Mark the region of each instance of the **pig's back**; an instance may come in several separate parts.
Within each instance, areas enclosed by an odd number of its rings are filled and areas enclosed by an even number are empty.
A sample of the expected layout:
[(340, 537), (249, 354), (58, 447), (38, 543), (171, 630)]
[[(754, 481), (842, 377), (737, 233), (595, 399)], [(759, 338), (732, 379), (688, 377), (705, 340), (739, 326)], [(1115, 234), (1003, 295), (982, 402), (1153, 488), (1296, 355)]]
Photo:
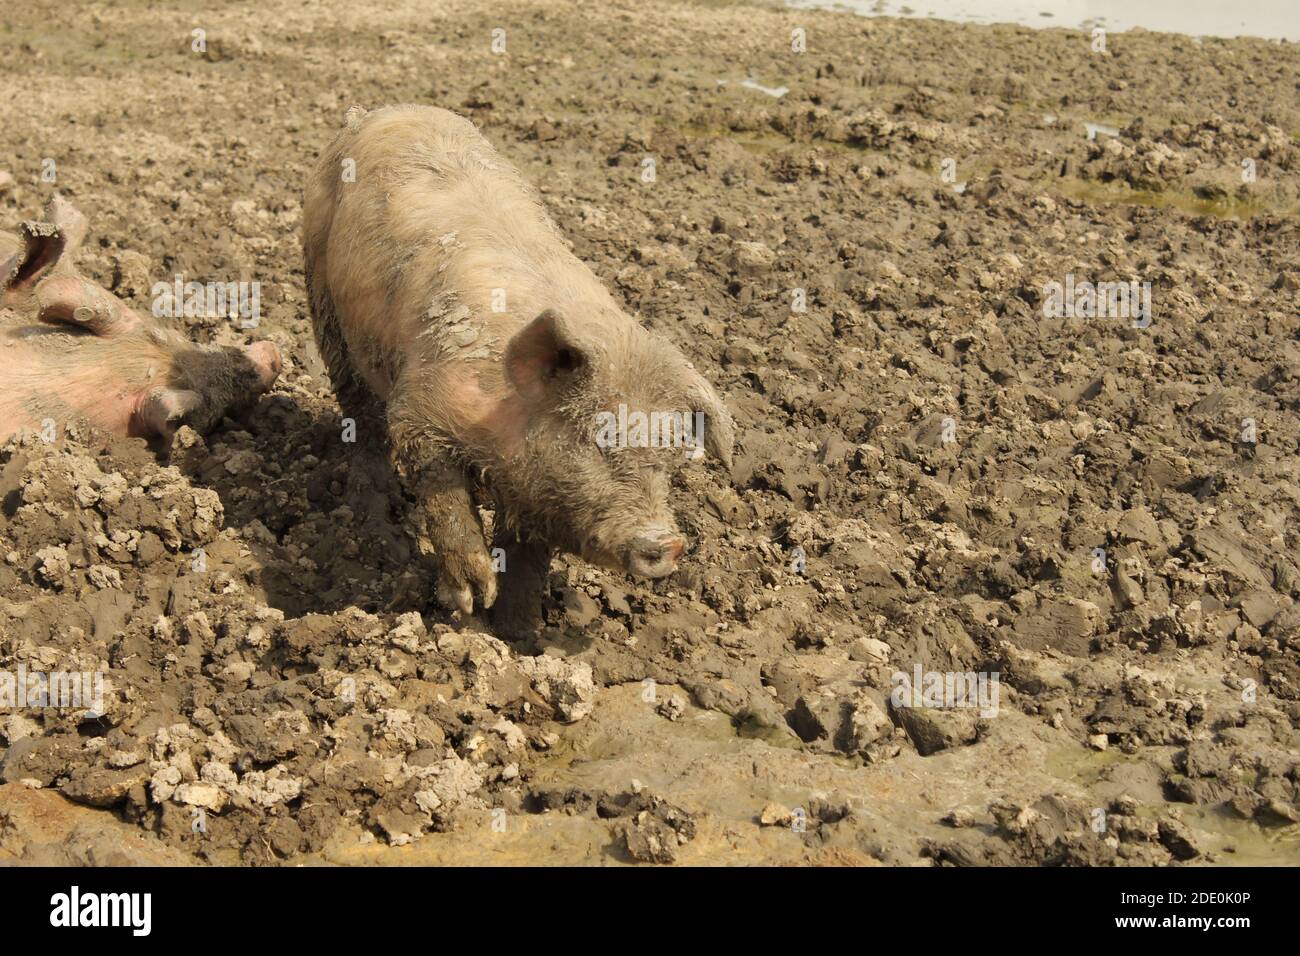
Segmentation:
[[(334, 141), (309, 184), (304, 221), (308, 257), (321, 259), (354, 365), (383, 399), (417, 337), (438, 340), (439, 324), (455, 329), (472, 315), (480, 334), (474, 345), (489, 351), (544, 308), (578, 304), (614, 307), (602, 285), (568, 249), (532, 187), (506, 162), (468, 120), (440, 108), (404, 105), (373, 111)], [(345, 183), (339, 171), (347, 159), (354, 161), (356, 182)], [(504, 290), (506, 311), (498, 311), (494, 290)]]
[(532, 267), (540, 270), (567, 254), (563, 240), (547, 214), (534, 188), (505, 160), (468, 120), (449, 111), (431, 107), (407, 106), (381, 110), (367, 116), (356, 138), (357, 178), (372, 174), (385, 193), (382, 204), (361, 198), (346, 212), (368, 218), (368, 228), (379, 230), (392, 245), (419, 253), (431, 247), (454, 253), (462, 251), (484, 267), (500, 268), (508, 273)]

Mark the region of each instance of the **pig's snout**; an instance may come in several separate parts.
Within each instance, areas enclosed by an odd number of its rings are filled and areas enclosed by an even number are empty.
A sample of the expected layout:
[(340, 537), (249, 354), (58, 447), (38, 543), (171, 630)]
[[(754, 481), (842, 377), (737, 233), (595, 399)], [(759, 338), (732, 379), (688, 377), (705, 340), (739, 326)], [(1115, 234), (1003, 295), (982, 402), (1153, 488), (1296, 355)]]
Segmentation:
[(260, 384), (264, 391), (271, 388), (282, 370), (283, 364), (279, 351), (273, 343), (268, 341), (260, 341), (245, 347), (245, 353), (258, 371)]
[(660, 532), (641, 535), (633, 538), (629, 544), (626, 559), (626, 570), (634, 576), (648, 578), (660, 578), (672, 573), (676, 566), (678, 559), (686, 549), (686, 541), (681, 535), (670, 532)]

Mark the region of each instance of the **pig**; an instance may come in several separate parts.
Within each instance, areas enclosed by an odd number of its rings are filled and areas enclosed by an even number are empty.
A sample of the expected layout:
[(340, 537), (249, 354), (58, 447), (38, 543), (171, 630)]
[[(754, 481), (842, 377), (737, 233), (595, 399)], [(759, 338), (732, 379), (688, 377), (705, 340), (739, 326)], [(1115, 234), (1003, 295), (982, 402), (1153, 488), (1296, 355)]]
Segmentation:
[(243, 412), (273, 386), (283, 364), (273, 343), (262, 341), (245, 347), (201, 346), (190, 341), (178, 331), (137, 312), (108, 291), (78, 274), (72, 261), (87, 231), (86, 217), (57, 195), (45, 210), (45, 221), (23, 223), (20, 239), (0, 235), (0, 309), (36, 313), (41, 325), (0, 320), (0, 441), (24, 427), (39, 431), (51, 420), (58, 426), (77, 418), (111, 433), (167, 443), (182, 423), (202, 432), (210, 431), (225, 415)]
[(499, 588), (473, 492), (482, 487), (490, 496), (505, 571), (497, 621), (523, 627), (541, 611), (541, 585), (556, 549), (647, 580), (670, 575), (687, 546), (668, 503), (671, 474), (687, 457), (680, 448), (597, 441), (597, 424), (619, 414), (655, 413), (703, 423), (693, 445), (730, 468), (735, 428), (721, 398), (676, 347), (649, 332), (623, 310), (586, 264), (572, 253), (535, 191), (468, 120), (444, 109), (406, 104), (367, 112), (355, 107), (310, 174), (305, 192), (303, 239), (307, 285), (316, 341), (343, 413), (378, 439), (414, 503), (412, 533), (437, 577), (436, 599), (458, 615), (493, 606)]

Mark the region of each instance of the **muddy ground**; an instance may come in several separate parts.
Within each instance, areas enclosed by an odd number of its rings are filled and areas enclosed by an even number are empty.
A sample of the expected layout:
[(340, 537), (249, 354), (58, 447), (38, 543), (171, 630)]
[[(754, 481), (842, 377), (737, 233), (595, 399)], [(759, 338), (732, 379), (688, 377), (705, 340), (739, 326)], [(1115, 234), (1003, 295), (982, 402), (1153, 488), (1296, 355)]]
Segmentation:
[[(147, 311), (155, 281), (259, 281), (263, 335), (280, 345), (287, 371), (250, 417), (202, 438), (183, 428), (168, 455), (68, 425), (52, 444), (32, 435), (0, 447), (0, 670), (101, 672), (108, 680), (103, 709), (0, 709), (0, 860), (25, 862), (406, 863), (1232, 864), (1300, 861), (1300, 423), (1299, 50), (1293, 45), (1131, 33), (1108, 36), (1104, 54), (1083, 33), (886, 20), (718, 3), (344, 3), (29, 3), (1, 11), (0, 228), (34, 216), (57, 189), (91, 217), (87, 273)], [(672, 578), (645, 585), (565, 559), (550, 574), (546, 632), (509, 646), (482, 620), (455, 621), (438, 609), (404, 525), (401, 493), (353, 463), (309, 328), (298, 241), (303, 175), (352, 104), (433, 103), (465, 112), (535, 183), (576, 250), (647, 325), (680, 345), (723, 392), (738, 422), (741, 450), (731, 476), (703, 463), (684, 470), (674, 504), (696, 547)], [(1152, 319), (1044, 317), (1045, 286), (1074, 279), (1150, 282)], [(899, 706), (890, 693), (916, 670), (999, 678), (997, 708)], [(246, 341), (236, 323), (215, 315), (188, 322), (201, 341)]]

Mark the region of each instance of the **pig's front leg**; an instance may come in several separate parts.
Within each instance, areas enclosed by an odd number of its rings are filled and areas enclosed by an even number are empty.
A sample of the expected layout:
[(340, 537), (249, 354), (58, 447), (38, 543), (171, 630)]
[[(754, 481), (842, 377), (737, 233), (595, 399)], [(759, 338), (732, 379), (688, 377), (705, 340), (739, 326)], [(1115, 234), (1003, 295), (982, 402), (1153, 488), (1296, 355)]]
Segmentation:
[(432, 560), (438, 577), (437, 598), (444, 607), (469, 615), (473, 610), (476, 591), (483, 608), (492, 607), (497, 595), (496, 573), (485, 542), (484, 531), (463, 470), (455, 462), (429, 462), (413, 473), (408, 469), (401, 469), (416, 500), (410, 516), (413, 534), (420, 550)]
[(504, 550), (503, 577), (499, 597), (493, 609), (492, 618), (493, 627), (499, 637), (517, 639), (530, 636), (543, 625), (542, 603), (554, 549), (543, 543), (530, 540), (519, 540), (508, 534), (498, 534), (495, 544)]

